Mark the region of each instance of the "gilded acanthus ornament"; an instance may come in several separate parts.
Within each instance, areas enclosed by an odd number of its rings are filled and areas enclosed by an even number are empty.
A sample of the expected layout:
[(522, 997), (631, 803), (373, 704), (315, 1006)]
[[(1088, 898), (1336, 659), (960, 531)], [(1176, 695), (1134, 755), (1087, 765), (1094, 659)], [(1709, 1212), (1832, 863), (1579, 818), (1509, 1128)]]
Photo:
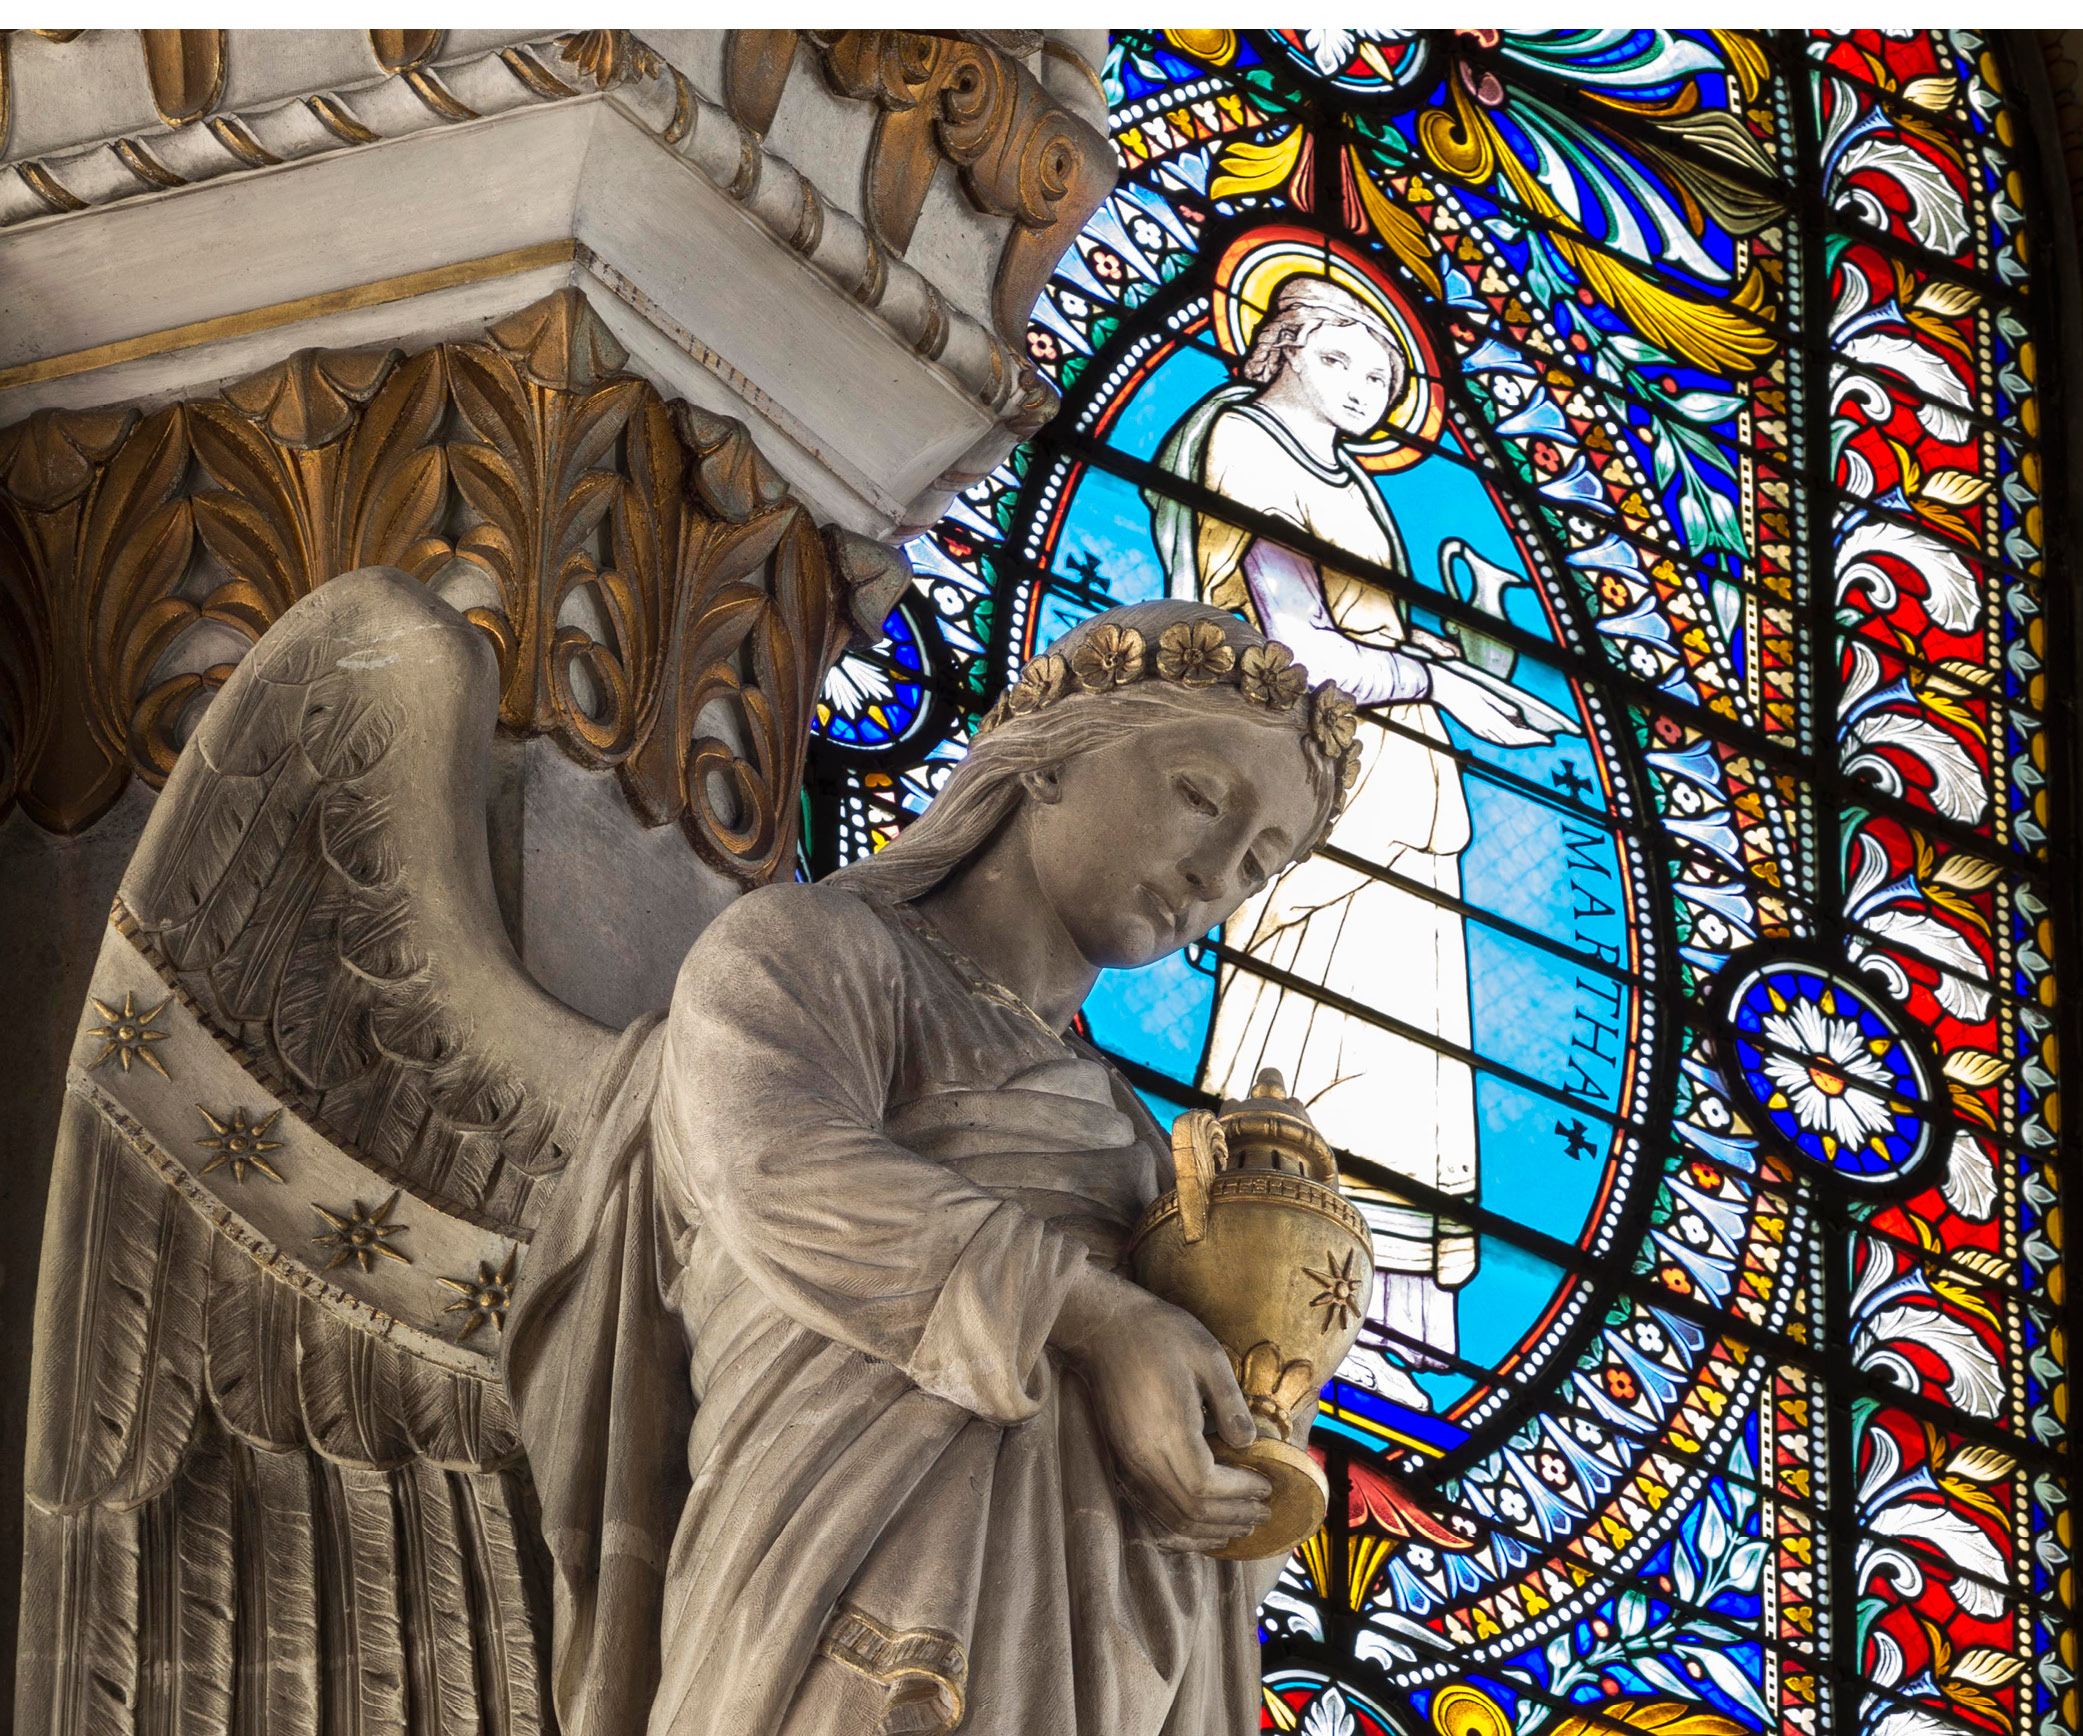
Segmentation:
[(665, 67), (657, 53), (627, 30), (609, 29), (574, 32), (558, 38), (559, 55), (598, 90), (604, 91), (628, 80), (658, 77)]
[(909, 246), (934, 176), (943, 160), (952, 164), (973, 207), (1014, 221), (999, 261), (992, 302), (999, 335), (1018, 346), (1041, 288), (1065, 246), (1113, 186), (1115, 167), (1110, 147), (1096, 131), (1061, 107), (1009, 53), (983, 42), (900, 30), (822, 31), (735, 31), (726, 52), (726, 99), (735, 118), (755, 136), (771, 127), (803, 37), (817, 46), (829, 85), (845, 97), (874, 102), (881, 109), (865, 172), (865, 215), (874, 239), (901, 257)]
[[(583, 765), (613, 770), (648, 823), (681, 822), (703, 858), (748, 885), (770, 877), (794, 848), (797, 768), (824, 670), (851, 634), (875, 630), (908, 577), (897, 555), (848, 533), (820, 532), (735, 422), (662, 401), (576, 290), (564, 290), (495, 324), (484, 338), (404, 358), (394, 351), (302, 351), (223, 390), (137, 420), (131, 413), (43, 411), (0, 440), (0, 809), (17, 798), (40, 825), (70, 833), (94, 821), (136, 772), (163, 782), (203, 700), (223, 685), (236, 661), (186, 647), (251, 641), (330, 576), (367, 565), (396, 566), (428, 582), (475, 566), (498, 595), (468, 612), (499, 653), (502, 722), (520, 733), (547, 734)], [(698, 720), (720, 702), (729, 740)]]

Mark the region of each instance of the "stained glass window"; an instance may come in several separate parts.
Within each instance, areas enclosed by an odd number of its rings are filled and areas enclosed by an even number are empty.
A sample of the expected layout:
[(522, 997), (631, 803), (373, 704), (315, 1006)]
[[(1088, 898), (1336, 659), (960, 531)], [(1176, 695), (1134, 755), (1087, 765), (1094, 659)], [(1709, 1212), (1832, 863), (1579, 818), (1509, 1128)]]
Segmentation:
[[(919, 578), (882, 647), (834, 673), (807, 801), (811, 872), (874, 848), (922, 807), (1021, 662), (1079, 618), (1114, 603), (1184, 593), (1250, 612), (1313, 666), (1364, 690), (1369, 771), (1324, 850), (1179, 959), (1103, 980), (1083, 1018), (1166, 1120), (1277, 1065), (1311, 1103), (1372, 1223), (1383, 1270), (1363, 1340), (1326, 1392), (1314, 1436), (1333, 1485), (1332, 1523), (1295, 1556), (1264, 1610), (1264, 1728), (1324, 1736), (1871, 1731), (1874, 1736), (2048, 1736), (2075, 1728), (2056, 1112), (2055, 875), (2050, 785), (2035, 304), (2022, 130), (2001, 50), (1967, 32), (1206, 31), (1118, 34), (1106, 76), (1123, 176), (1035, 310), (1028, 351), (1064, 394), (1063, 414), (911, 548)], [(1387, 1478), (1425, 1492), (1453, 1541), (1404, 1536)]]

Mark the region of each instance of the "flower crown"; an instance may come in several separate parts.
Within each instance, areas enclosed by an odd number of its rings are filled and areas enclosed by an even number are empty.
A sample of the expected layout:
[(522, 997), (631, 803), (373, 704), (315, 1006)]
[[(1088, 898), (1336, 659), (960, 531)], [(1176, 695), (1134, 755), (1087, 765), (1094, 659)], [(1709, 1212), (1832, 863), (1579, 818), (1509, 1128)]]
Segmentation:
[(1068, 655), (1051, 651), (1029, 660), (1012, 686), (979, 722), (973, 739), (980, 740), (996, 728), (1077, 694), (1104, 694), (1151, 678), (1193, 689), (1230, 685), (1248, 702), (1282, 713), (1296, 712), (1305, 742), (1336, 770), (1337, 790), (1331, 817), (1335, 820), (1359, 775), (1361, 751), (1355, 739), (1357, 706), (1351, 695), (1328, 679), (1310, 688), (1307, 671), (1278, 640), (1246, 648), (1239, 654), (1215, 621), (1176, 621), (1159, 635), (1154, 655), (1138, 628), (1107, 623), (1088, 630)]

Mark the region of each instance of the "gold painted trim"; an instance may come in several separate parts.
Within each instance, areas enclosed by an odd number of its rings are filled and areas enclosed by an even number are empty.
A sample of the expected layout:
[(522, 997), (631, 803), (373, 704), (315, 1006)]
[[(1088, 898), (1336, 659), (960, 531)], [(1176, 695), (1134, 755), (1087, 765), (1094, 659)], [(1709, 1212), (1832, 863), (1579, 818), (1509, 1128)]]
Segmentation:
[(385, 72), (394, 75), (419, 69), (429, 63), (440, 49), (447, 33), (444, 29), (395, 30), (371, 29), (367, 33), (374, 57)]
[(169, 190), (186, 184), (181, 177), (156, 159), (139, 140), (124, 138), (114, 141), (113, 151), (135, 177), (152, 189)]
[(948, 1736), (964, 1718), (968, 1660), (963, 1645), (951, 1635), (932, 1629), (892, 1629), (852, 1605), (842, 1605), (831, 1619), (818, 1647), (822, 1655), (892, 1689), (909, 1680), (915, 1686), (907, 1698), (926, 1701), (940, 1714), (937, 1724), (906, 1724), (927, 1736)]
[(499, 57), (513, 75), (537, 97), (547, 100), (559, 100), (579, 96), (581, 90), (558, 77), (523, 47), (517, 46), (502, 50)]
[(1045, 59), (1054, 59), (1066, 65), (1085, 79), (1104, 104), (1106, 98), (1105, 87), (1100, 75), (1082, 54), (1067, 44), (1045, 36), (1039, 51)]
[(687, 80), (675, 69), (668, 67), (675, 88), (675, 112), (661, 139), (669, 146), (677, 146), (693, 128), (696, 113), (694, 92)]
[[(450, 122), (463, 122), (481, 118), (479, 113), (454, 96), (431, 71), (422, 69), (403, 73), (404, 81), (427, 108), (439, 117)], [(512, 68), (513, 64), (509, 52), (500, 57)]]
[(88, 205), (61, 185), (39, 162), (21, 162), (14, 167), (31, 189), (54, 213), (71, 213), (86, 210)]
[(408, 299), (450, 287), (487, 281), (575, 260), (575, 242), (564, 239), (309, 296), (92, 347), (0, 370), (0, 390), (58, 379), (122, 363), (298, 323), (303, 320)]
[(325, 95), (314, 95), (305, 99), (306, 106), (334, 136), (351, 145), (362, 145), (376, 142), (379, 136), (364, 125), (335, 100)]
[(799, 181), (800, 208), (797, 229), (789, 236), (788, 246), (800, 255), (809, 256), (815, 252), (822, 238), (825, 220), (823, 202), (807, 177), (801, 177)]
[(163, 123), (177, 130), (211, 113), (222, 99), (228, 67), (228, 32), (223, 29), (186, 30), (140, 29), (138, 35), (153, 105)]
[(205, 122), (207, 128), (228, 151), (249, 167), (256, 168), (275, 166), (283, 160), (263, 147), (243, 121), (234, 116), (212, 116)]

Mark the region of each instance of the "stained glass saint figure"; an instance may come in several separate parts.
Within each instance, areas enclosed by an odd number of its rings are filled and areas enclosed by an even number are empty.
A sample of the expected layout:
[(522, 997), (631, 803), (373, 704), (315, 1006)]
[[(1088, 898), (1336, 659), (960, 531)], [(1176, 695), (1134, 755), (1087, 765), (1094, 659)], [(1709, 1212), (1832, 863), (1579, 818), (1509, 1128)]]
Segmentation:
[[(1287, 547), (1226, 519), (1150, 493), (1154, 536), (1172, 593), (1239, 610), (1378, 711), (1361, 719), (1365, 768), (1332, 838), (1337, 847), (1394, 878), (1323, 855), (1280, 874), (1225, 931), (1236, 956), (1223, 964), (1201, 1086), (1224, 1097), (1243, 1098), (1262, 1066), (1281, 1068), (1333, 1144), (1364, 1152), (1441, 1196), (1470, 1197), (1478, 1185), (1477, 1145), (1466, 937), (1455, 903), (1471, 819), (1441, 713), (1483, 739), (1512, 747), (1547, 742), (1568, 720), (1462, 656), (1461, 644), (1408, 623), (1403, 602), (1366, 569), (1408, 580), (1411, 566), (1393, 514), (1353, 446), (1375, 434), (1411, 386), (1409, 352), (1390, 322), (1396, 316), (1332, 278), (1293, 273), (1278, 290), (1234, 381), (1206, 396), (1177, 423), (1158, 455), (1162, 466), (1256, 514), (1358, 557), (1358, 573)], [(1455, 1295), (1476, 1272), (1477, 1242), (1468, 1230), (1415, 1200), (1376, 1215), (1380, 1318), (1418, 1369), (1441, 1366), (1420, 1347), (1452, 1353), (1458, 1342)], [(1423, 1411), (1431, 1401), (1405, 1370), (1385, 1361), (1374, 1373), (1388, 1397)], [(1285, 976), (1380, 1010), (1383, 1020), (1361, 1018), (1282, 985)]]

